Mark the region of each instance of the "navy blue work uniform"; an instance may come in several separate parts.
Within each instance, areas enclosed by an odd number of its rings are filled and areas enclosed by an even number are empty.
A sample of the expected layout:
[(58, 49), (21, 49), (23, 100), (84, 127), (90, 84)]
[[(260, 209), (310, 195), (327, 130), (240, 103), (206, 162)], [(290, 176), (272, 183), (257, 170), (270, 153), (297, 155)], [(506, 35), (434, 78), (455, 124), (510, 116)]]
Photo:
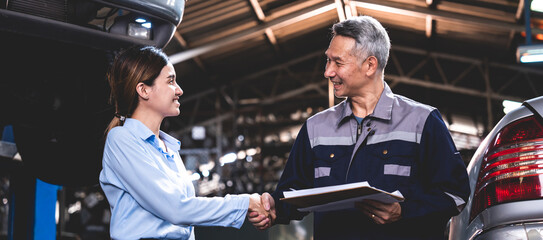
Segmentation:
[(277, 218), (275, 223), (288, 224), (292, 219), (301, 220), (307, 213), (299, 212), (295, 206), (282, 202), (283, 192), (290, 189), (303, 189), (366, 181), (372, 186), (391, 192), (398, 189), (406, 199), (401, 204), (401, 219), (394, 223), (378, 225), (357, 209), (352, 209), (314, 213), (314, 236), (315, 240), (328, 239), (379, 239), (443, 239), (446, 224), (450, 217), (456, 215), (466, 202), (470, 192), (467, 173), (462, 159), (438, 110), (432, 107), (392, 93), (388, 85), (384, 82), (384, 89), (372, 114), (365, 117), (360, 124), (355, 119), (348, 99), (309, 118), (301, 129), (291, 151), (283, 173), (276, 189), (272, 194), (276, 204)]

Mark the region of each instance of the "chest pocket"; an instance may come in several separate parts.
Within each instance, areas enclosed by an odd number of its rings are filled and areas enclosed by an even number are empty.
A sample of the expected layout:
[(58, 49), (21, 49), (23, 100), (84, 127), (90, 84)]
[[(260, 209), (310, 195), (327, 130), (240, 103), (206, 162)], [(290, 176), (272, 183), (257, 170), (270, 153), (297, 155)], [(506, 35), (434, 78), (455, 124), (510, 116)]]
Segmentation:
[(417, 167), (416, 163), (417, 151), (416, 144), (400, 141), (396, 141), (380, 145), (374, 149), (373, 154), (379, 162), (378, 165), (382, 166), (382, 174), (385, 176), (411, 177), (416, 171)]
[(327, 179), (325, 185), (332, 184), (337, 184), (335, 178), (338, 182), (345, 178), (344, 177), (346, 172), (346, 166), (348, 165), (353, 146), (325, 146), (321, 145), (314, 148), (315, 160), (314, 164), (315, 170), (315, 178), (320, 180)]

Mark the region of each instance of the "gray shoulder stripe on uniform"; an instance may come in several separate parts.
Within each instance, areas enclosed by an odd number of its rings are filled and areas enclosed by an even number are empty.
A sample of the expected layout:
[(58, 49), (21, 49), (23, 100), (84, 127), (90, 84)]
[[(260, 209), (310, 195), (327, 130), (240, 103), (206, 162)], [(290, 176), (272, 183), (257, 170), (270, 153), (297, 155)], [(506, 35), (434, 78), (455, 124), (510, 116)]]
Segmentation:
[(396, 131), (394, 132), (389, 132), (389, 133), (370, 136), (368, 139), (367, 144), (374, 144), (389, 141), (396, 140), (400, 140), (409, 142), (420, 143), (421, 136), (422, 135), (414, 132)]
[(310, 143), (312, 148), (319, 145), (352, 145), (356, 142), (354, 142), (352, 137), (317, 137), (312, 139), (311, 138)]

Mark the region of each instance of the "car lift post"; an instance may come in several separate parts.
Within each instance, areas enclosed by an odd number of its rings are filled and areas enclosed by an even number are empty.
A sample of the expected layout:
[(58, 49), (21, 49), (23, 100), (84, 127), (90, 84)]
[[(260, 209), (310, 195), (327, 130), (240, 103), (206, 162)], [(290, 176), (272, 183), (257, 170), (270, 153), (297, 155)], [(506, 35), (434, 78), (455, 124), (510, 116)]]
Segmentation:
[[(31, 175), (29, 170), (24, 168), (23, 162), (12, 159), (16, 152), (10, 158), (2, 155), (2, 166), (6, 161), (9, 168), (10, 181), (9, 190), (9, 200), (8, 227), (7, 240), (56, 240), (56, 214), (57, 192), (63, 187), (44, 182)], [(4, 127), (0, 147), (7, 146), (12, 146), (15, 142), (12, 126), (9, 125)]]

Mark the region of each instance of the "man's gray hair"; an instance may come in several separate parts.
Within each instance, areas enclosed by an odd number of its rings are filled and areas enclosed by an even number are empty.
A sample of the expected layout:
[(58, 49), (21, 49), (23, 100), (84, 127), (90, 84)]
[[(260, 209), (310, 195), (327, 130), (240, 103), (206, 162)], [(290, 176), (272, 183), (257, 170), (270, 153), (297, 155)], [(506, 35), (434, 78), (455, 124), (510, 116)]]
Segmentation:
[(378, 69), (383, 70), (386, 66), (389, 56), (390, 47), (391, 47), (390, 39), (386, 30), (377, 20), (369, 16), (357, 16), (359, 17), (354, 17), (335, 24), (332, 27), (332, 35), (337, 36), (338, 35), (353, 38), (355, 41), (355, 48), (353, 54), (357, 55), (362, 62), (369, 56), (375, 56), (378, 61)]

